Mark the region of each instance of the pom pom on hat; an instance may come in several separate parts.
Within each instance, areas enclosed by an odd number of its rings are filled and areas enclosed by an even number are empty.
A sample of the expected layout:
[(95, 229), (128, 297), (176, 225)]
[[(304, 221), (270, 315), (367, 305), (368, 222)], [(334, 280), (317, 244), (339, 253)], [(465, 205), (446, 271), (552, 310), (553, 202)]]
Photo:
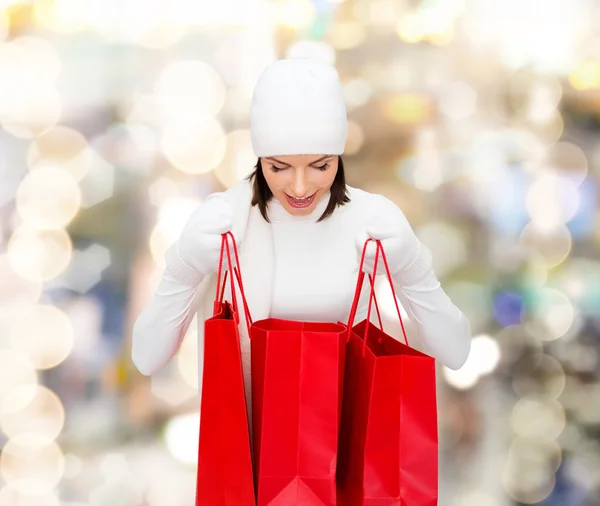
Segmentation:
[(342, 87), (337, 70), (332, 66), (321, 61), (307, 58), (278, 60), (270, 65), (261, 73), (254, 89), (250, 117), (251, 141), (256, 157), (310, 154), (320, 154), (339, 155), (343, 153), (347, 135), (347, 119)]

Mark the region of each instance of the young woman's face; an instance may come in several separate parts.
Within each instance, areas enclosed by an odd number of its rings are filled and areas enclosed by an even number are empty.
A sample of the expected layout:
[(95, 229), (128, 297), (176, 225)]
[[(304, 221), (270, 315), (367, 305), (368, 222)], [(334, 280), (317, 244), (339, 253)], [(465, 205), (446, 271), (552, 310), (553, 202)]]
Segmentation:
[(330, 189), (337, 173), (339, 159), (337, 155), (285, 155), (287, 156), (261, 157), (261, 165), (265, 179), (271, 191), (289, 213), (295, 215), (308, 215), (314, 210), (320, 200)]

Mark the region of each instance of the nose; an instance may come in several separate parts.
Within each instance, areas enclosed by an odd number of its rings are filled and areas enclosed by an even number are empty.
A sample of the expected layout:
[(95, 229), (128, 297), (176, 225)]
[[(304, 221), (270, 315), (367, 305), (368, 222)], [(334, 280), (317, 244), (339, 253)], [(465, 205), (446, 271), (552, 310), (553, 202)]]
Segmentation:
[(302, 198), (306, 196), (308, 186), (307, 184), (305, 171), (302, 169), (296, 169), (295, 171), (294, 180), (292, 186), (292, 190), (294, 194), (293, 196), (298, 198)]

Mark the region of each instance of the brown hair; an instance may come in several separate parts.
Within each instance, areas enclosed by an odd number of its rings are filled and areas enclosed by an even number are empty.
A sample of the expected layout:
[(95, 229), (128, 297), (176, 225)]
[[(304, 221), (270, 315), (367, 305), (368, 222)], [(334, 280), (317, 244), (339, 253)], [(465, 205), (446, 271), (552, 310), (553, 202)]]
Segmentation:
[[(268, 202), (274, 197), (265, 179), (260, 157), (255, 166), (255, 170), (246, 178), (253, 182), (253, 196), (251, 202), (252, 206), (258, 205), (261, 214), (266, 221), (270, 222), (268, 217), (267, 206)], [(350, 202), (345, 180), (344, 166), (341, 156), (338, 156), (338, 169), (333, 183), (330, 189), (330, 198), (326, 209), (317, 221), (320, 222), (332, 215), (336, 208)]]

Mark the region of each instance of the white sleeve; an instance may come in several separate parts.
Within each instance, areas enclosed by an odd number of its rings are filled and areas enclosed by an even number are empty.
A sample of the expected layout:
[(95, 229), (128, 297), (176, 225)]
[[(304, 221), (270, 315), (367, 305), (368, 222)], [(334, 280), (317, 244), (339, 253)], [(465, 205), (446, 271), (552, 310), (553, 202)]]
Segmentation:
[(182, 262), (175, 243), (166, 253), (166, 266), (157, 289), (144, 309), (137, 318), (133, 326), (132, 345), (132, 360), (137, 369), (143, 374), (149, 376), (167, 364), (177, 352), (194, 316), (198, 296), (200, 292), (199, 285), (204, 277)]
[(420, 258), (415, 261), (415, 270), (411, 270), (410, 266), (404, 273), (401, 282), (395, 276), (394, 285), (398, 298), (414, 323), (419, 336), (433, 357), (449, 368), (457, 370), (464, 364), (469, 354), (471, 345), (471, 330), (469, 321), (466, 317), (451, 301), (442, 288), (431, 267), (425, 269), (430, 253), (424, 245), (420, 244), (419, 253)]

